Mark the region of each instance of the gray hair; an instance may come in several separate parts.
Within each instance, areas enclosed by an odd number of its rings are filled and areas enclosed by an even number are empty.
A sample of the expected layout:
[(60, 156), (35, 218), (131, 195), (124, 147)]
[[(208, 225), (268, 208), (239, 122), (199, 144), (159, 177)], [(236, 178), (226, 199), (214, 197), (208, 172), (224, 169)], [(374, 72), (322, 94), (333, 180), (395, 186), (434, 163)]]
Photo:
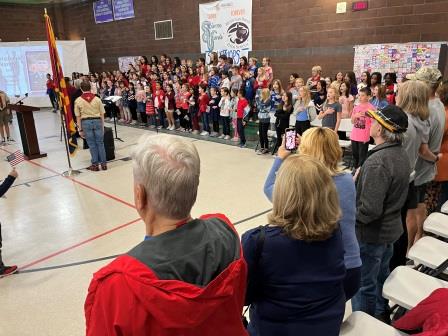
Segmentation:
[(146, 191), (148, 202), (153, 210), (157, 213), (172, 219), (182, 219), (188, 216), (196, 200), (200, 173), (200, 159), (196, 148), (191, 142), (182, 140), (176, 137), (165, 135), (159, 135), (155, 136), (143, 136), (134, 150), (132, 154), (134, 177), (137, 183), (143, 185)]
[(386, 127), (381, 126), (381, 135), (385, 142), (392, 143), (402, 143), (404, 139), (404, 133), (395, 133), (391, 132), (385, 128)]

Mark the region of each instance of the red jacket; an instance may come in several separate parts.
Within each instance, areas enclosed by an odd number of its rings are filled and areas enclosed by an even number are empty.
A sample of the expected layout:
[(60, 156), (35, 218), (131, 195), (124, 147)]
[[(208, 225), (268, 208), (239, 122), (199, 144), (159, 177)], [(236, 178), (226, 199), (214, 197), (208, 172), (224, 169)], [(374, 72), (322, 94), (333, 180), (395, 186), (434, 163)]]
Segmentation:
[(237, 118), (244, 118), (244, 110), (248, 105), (248, 101), (243, 97), (241, 98), (239, 98), (237, 105)]
[(165, 93), (161, 88), (160, 90), (156, 90), (153, 97), (154, 97), (154, 105), (156, 108), (163, 109), (165, 108)]
[(393, 323), (393, 326), (398, 329), (411, 331), (414, 330), (423, 329), (422, 333), (415, 334), (413, 335), (426, 336), (448, 336), (448, 288), (441, 288), (436, 290), (428, 297), (419, 303), (418, 305), (408, 312), (400, 319)]
[(203, 94), (199, 96), (199, 112), (200, 114), (208, 112), (207, 111), (207, 109), (209, 101), (209, 97), (207, 93), (203, 93)]
[[(160, 235), (142, 243), (125, 255), (119, 257), (96, 273), (89, 287), (88, 294), (85, 304), (86, 336), (101, 335), (116, 336), (120, 335), (145, 336), (213, 336), (220, 335), (247, 336), (241, 320), (241, 315), (245, 297), (247, 269), (239, 239), (234, 227), (224, 215), (204, 215), (198, 220), (194, 220), (167, 234)], [(186, 263), (191, 268), (186, 272), (184, 267), (175, 268), (179, 273), (194, 273), (195, 269), (207, 269), (207, 261), (213, 265), (214, 246), (219, 245), (221, 239), (212, 239), (203, 244), (185, 244), (189, 251), (168, 260), (162, 259), (162, 263), (151, 263), (151, 268), (133, 255), (133, 251), (150, 251), (147, 255), (154, 254), (150, 247), (162, 243), (162, 257), (170, 252), (165, 250), (163, 246), (170, 246), (176, 249), (182, 249), (177, 240), (192, 236), (190, 232), (200, 232), (204, 234), (194, 235), (194, 240), (200, 239), (218, 227), (228, 238), (231, 234), (233, 246), (239, 251), (238, 256), (219, 273), (211, 278), (210, 282), (202, 287), (178, 280), (161, 280), (153, 269), (160, 274), (171, 267), (175, 267), (176, 260), (183, 258), (189, 259), (189, 254), (194, 254), (199, 251), (202, 256), (209, 256), (211, 252), (213, 257), (197, 259), (198, 263)], [(234, 249), (221, 242), (221, 252)]]

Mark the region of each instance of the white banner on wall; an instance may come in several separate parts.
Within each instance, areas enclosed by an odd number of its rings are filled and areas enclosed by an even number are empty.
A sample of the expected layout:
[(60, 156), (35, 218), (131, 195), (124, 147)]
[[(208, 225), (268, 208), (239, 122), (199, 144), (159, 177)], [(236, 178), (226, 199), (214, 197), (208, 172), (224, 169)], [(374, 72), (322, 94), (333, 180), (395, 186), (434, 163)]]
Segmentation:
[(252, 51), (252, 0), (221, 0), (219, 1), (199, 5), (200, 36), (201, 50), (202, 53), (223, 50), (243, 50)]

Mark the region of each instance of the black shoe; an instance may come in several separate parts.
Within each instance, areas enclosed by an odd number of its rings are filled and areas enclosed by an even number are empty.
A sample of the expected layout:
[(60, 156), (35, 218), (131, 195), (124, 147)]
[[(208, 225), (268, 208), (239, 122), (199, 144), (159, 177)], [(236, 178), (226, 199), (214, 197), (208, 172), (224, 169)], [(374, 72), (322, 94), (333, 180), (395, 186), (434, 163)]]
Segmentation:
[(391, 325), (391, 319), (389, 314), (387, 313), (383, 313), (374, 317), (376, 318), (376, 319), (380, 321), (381, 321), (386, 324)]

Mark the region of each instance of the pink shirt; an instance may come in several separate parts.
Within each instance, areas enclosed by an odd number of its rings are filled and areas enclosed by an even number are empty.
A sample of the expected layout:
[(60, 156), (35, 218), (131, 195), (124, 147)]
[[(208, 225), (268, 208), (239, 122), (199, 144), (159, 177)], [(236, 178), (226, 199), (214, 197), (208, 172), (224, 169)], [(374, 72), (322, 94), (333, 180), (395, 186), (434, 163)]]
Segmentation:
[(361, 113), (361, 117), (354, 118), (353, 123), (353, 128), (351, 132), (350, 138), (351, 140), (365, 143), (370, 140), (370, 129), (372, 121), (371, 118), (365, 116), (365, 112), (369, 110), (377, 110), (372, 104), (368, 103), (363, 103), (354, 107), (352, 115), (356, 115), (356, 113)]

